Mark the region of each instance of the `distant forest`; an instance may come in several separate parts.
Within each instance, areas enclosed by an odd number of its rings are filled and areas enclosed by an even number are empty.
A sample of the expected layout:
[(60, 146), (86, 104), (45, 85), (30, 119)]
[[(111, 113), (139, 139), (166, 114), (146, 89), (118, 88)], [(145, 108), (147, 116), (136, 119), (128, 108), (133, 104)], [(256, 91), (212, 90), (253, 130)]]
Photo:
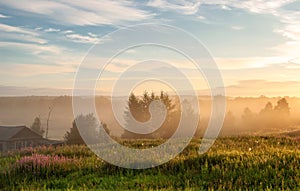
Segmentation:
[[(227, 110), (224, 125), (221, 132), (221, 136), (228, 136), (244, 134), (265, 134), (287, 132), (300, 129), (300, 98), (290, 97), (276, 97), (270, 98), (263, 96), (245, 98), (247, 97), (227, 98)], [(39, 117), (41, 126), (45, 129), (50, 107), (53, 110), (49, 119), (49, 133), (48, 138), (57, 139), (61, 139), (72, 126), (74, 119), (72, 108), (72, 98), (69, 96), (51, 97), (29, 96), (27, 97), (0, 97), (0, 125), (25, 125), (30, 128), (37, 117)], [(97, 111), (103, 121), (113, 136), (124, 136), (124, 131), (116, 121), (113, 116), (111, 105), (110, 97), (96, 97), (96, 103)], [(211, 110), (211, 101), (209, 97), (199, 97), (199, 102), (201, 111), (200, 115), (200, 119), (196, 136), (202, 136), (207, 125)], [(169, 97), (174, 107), (174, 112), (178, 106), (178, 98), (171, 96)], [(91, 98), (82, 98), (82, 102), (83, 108), (85, 100)], [(172, 120), (173, 126), (177, 123), (176, 120)]]

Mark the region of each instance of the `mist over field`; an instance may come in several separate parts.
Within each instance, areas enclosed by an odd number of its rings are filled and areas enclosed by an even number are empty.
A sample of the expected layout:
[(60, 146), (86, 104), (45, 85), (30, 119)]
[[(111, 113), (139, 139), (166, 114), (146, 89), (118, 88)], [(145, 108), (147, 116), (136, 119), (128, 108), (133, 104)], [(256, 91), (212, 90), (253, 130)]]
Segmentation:
[[(220, 136), (253, 135), (265, 135), (289, 132), (295, 131), (300, 129), (300, 120), (298, 117), (300, 114), (300, 98), (294, 97), (285, 97), (290, 110), (288, 115), (276, 122), (276, 116), (261, 117), (261, 113), (269, 101), (275, 109), (277, 102), (283, 97), (273, 97), (271, 98), (263, 96), (258, 97), (247, 97), (227, 98), (227, 109), (224, 124)], [(26, 97), (0, 97), (0, 125), (9, 125), (7, 126), (24, 125), (30, 127), (35, 117), (40, 117), (42, 123), (42, 127), (46, 129), (46, 124), (49, 108), (53, 108), (50, 116), (49, 125), (49, 133), (48, 138), (55, 139), (62, 139), (65, 134), (72, 126), (72, 122), (74, 118), (72, 107), (72, 97), (68, 96), (51, 97), (45, 96), (30, 96)], [(95, 100), (97, 111), (100, 118), (107, 126), (113, 136), (120, 136), (124, 133), (123, 129), (114, 117), (111, 105), (111, 101), (109, 97), (102, 97), (98, 96)], [(210, 97), (199, 97), (200, 113), (200, 120), (196, 134), (201, 137), (206, 129), (211, 110), (211, 101)], [(86, 100), (91, 98), (81, 98), (82, 108), (84, 109)], [(180, 105), (175, 99), (171, 98), (176, 106)], [(118, 99), (127, 99), (121, 97)], [(253, 119), (251, 123), (251, 115)], [(189, 127), (184, 127), (188, 130)], [(249, 119), (247, 120), (247, 114)], [(173, 129), (174, 127), (169, 128)]]

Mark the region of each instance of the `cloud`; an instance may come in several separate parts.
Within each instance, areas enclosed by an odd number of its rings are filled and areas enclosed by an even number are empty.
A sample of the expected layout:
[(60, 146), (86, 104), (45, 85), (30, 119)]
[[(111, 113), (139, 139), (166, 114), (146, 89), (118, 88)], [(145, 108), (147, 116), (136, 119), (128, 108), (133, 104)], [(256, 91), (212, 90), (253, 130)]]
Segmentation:
[(261, 13), (265, 14), (267, 13), (276, 15), (277, 13), (278, 8), (279, 8), (289, 3), (295, 1), (293, 0), (272, 0), (268, 1), (254, 0), (241, 1), (237, 0), (232, 0), (234, 1), (224, 1), (227, 6), (242, 9), (247, 10), (254, 13)]
[(286, 57), (288, 56), (293, 57), (299, 54), (300, 48), (300, 24), (299, 26), (300, 15), (299, 11), (292, 10), (288, 10), (283, 8), (284, 6), (289, 4), (295, 2), (295, 0), (278, 0), (266, 1), (255, 0), (251, 1), (242, 1), (236, 4), (231, 4), (237, 8), (245, 9), (255, 13), (267, 14), (271, 14), (277, 18), (282, 24), (278, 29), (274, 30), (274, 32), (281, 34), (284, 38), (288, 39), (283, 43), (275, 46), (272, 50), (277, 50), (279, 54)]
[(200, 7), (204, 5), (215, 5), (221, 9), (226, 10), (232, 10), (232, 8), (243, 9), (251, 12), (258, 13), (267, 13), (276, 14), (278, 8), (279, 8), (289, 3), (295, 1), (293, 0), (272, 0), (268, 1), (254, 0), (247, 0), (243, 1), (237, 0), (218, 0), (210, 1), (202, 0), (186, 1), (180, 0), (176, 1), (162, 0), (150, 0), (147, 5), (153, 7), (159, 8), (165, 10), (169, 10), (178, 12), (184, 14), (193, 14), (197, 13)]
[(0, 31), (0, 35), (3, 41), (13, 41), (13, 42), (17, 41), (25, 43), (36, 44), (40, 44), (42, 45), (47, 43), (48, 41), (39, 37), (35, 36), (34, 36), (23, 34), (19, 35), (21, 34), (10, 33), (6, 33), (2, 31)]
[(298, 56), (300, 51), (300, 41), (287, 41), (283, 43), (275, 46), (271, 48), (275, 51), (280, 55), (287, 57), (289, 57), (291, 59)]
[(37, 27), (33, 29), (36, 31), (40, 31), (44, 28), (40, 27)]
[(21, 78), (22, 77), (27, 77), (38, 76), (48, 74), (57, 74), (61, 75), (64, 73), (74, 73), (77, 69), (70, 65), (69, 66), (63, 65), (59, 65), (51, 64), (53, 65), (41, 64), (25, 64), (13, 63), (15, 64), (10, 64), (2, 67), (2, 69), (6, 69), (5, 70), (1, 70), (0, 74), (3, 76), (11, 76), (9, 77), (17, 76)]
[(52, 45), (45, 45), (31, 44), (27, 43), (11, 42), (1, 42), (0, 40), (0, 47), (9, 48), (17, 49), (21, 49), (25, 51), (29, 51), (33, 53), (31, 54), (35, 54), (34, 55), (47, 52), (48, 53), (53, 53), (57, 54), (61, 53), (62, 49), (59, 47)]
[(242, 80), (237, 83), (238, 84), (227, 86), (226, 89), (227, 96), (258, 96), (262, 95), (269, 96), (299, 96), (299, 91), (297, 91), (300, 87), (300, 82), (298, 81), (277, 81), (257, 80)]
[(7, 32), (21, 33), (25, 34), (34, 35), (32, 36), (36, 35), (37, 35), (37, 34), (31, 31), (24, 29), (20, 27), (10, 26), (12, 25), (1, 24), (0, 22), (0, 30)]
[(46, 32), (59, 32), (60, 30), (61, 29), (49, 28), (44, 30)]
[(288, 57), (281, 57), (277, 56), (279, 57), (252, 57), (232, 58), (214, 58), (214, 59), (221, 70), (249, 69), (258, 68), (262, 68), (276, 64), (287, 63), (291, 59)]
[(284, 43), (277, 45), (273, 47), (273, 50), (275, 50), (280, 54), (287, 56), (294, 57), (298, 56), (300, 51), (300, 27), (299, 23), (300, 17), (300, 13), (297, 11), (280, 10), (280, 20), (283, 25), (284, 26), (280, 28), (275, 30), (274, 32), (278, 33), (283, 36), (286, 40)]
[(197, 16), (198, 19), (202, 20), (206, 20), (206, 17), (199, 15), (201, 16)]
[(61, 32), (64, 34), (67, 34), (74, 33), (74, 31), (70, 30), (66, 30)]
[[(33, 88), (34, 87), (22, 86), (6, 86), (0, 85), (0, 96), (33, 96), (31, 95), (40, 96), (56, 96), (67, 95), (72, 96), (72, 93), (73, 89), (63, 88), (57, 88), (41, 87), (41, 86)], [(102, 90), (96, 90), (96, 93), (99, 95), (105, 95), (109, 96), (110, 95), (109, 92), (106, 92)], [(91, 90), (84, 89), (80, 89), (76, 91), (81, 93), (79, 94), (85, 96), (86, 96), (86, 92), (88, 92)], [(0, 119), (0, 126), (1, 124), (2, 123)]]
[(65, 25), (105, 25), (110, 24), (117, 25), (123, 22), (138, 21), (146, 19), (152, 17), (152, 15), (146, 11), (136, 8), (135, 3), (130, 1), (118, 1), (102, 0), (98, 1), (90, 0), (83, 1), (79, 0), (75, 0), (71, 1), (67, 0), (52, 1), (42, 0), (26, 0), (12, 1), (0, 0), (0, 4), (10, 8), (19, 10), (39, 15), (48, 18), (53, 22)]
[(245, 28), (241, 26), (232, 26), (231, 28), (234, 30), (243, 30)]
[(228, 11), (233, 10), (231, 8), (226, 5), (221, 5), (221, 7), (220, 5), (221, 9), (226, 10), (230, 10)]
[(96, 37), (99, 36), (90, 32), (88, 32), (88, 35), (92, 37)]
[[(85, 54), (85, 52), (76, 52), (69, 49), (65, 49), (61, 47), (53, 45), (42, 45), (21, 43), (5, 42), (0, 42), (0, 47), (2, 50), (2, 47), (8, 50), (12, 49), (17, 54), (17, 58), (19, 56), (17, 52), (22, 52), (22, 54), (27, 54), (24, 56), (24, 63), (22, 58), (22, 60), (18, 59), (3, 60), (0, 72), (0, 81), (2, 81), (2, 84), (13, 84), (19, 86), (23, 84), (31, 84), (28, 86), (34, 86), (34, 84), (38, 86), (55, 87), (59, 87), (54, 83), (58, 83), (59, 86), (63, 86), (72, 87), (72, 77)], [(25, 62), (28, 58), (28, 54), (26, 53), (30, 53), (29, 57), (29, 62)], [(68, 76), (73, 73), (70, 78)], [(49, 77), (50, 74), (53, 77)]]
[(300, 17), (300, 12), (296, 11), (282, 11), (281, 18), (282, 23), (286, 24), (285, 25), (284, 30), (281, 32), (285, 32), (283, 34), (288, 38), (292, 39), (293, 40), (300, 40), (300, 35), (299, 37), (300, 31), (299, 21)]
[(296, 64), (296, 65), (300, 65), (300, 57), (296, 57), (298, 58), (294, 58), (290, 60), (289, 59), (289, 63)]
[[(209, 1), (203, 0), (183, 1), (179, 0), (175, 1), (167, 0), (150, 0), (147, 5), (158, 9), (176, 12), (180, 14), (190, 15), (198, 13), (199, 9), (204, 6), (210, 5), (222, 10), (234, 11), (236, 9), (242, 10), (253, 13), (258, 14), (266, 14), (271, 15), (281, 23), (277, 29), (273, 31), (282, 35), (282, 37), (287, 40), (283, 43), (275, 46), (270, 50), (275, 50), (278, 55), (288, 56), (292, 57), (300, 53), (300, 27), (299, 23), (300, 17), (300, 12), (297, 10), (289, 10), (283, 7), (297, 1), (293, 0), (271, 0), (267, 1), (257, 0), (219, 0)], [(239, 26), (232, 26), (232, 30), (242, 30), (243, 28)], [(199, 21), (203, 18), (200, 16)]]
[(183, 14), (190, 15), (197, 13), (198, 10), (200, 6), (201, 2), (197, 2), (181, 1), (176, 1), (158, 0), (150, 0), (147, 4), (147, 6), (158, 8), (165, 10), (174, 11), (179, 12)]
[(7, 41), (20, 41), (28, 43), (47, 44), (47, 40), (44, 39), (40, 37), (40, 36), (37, 32), (32, 30), (14, 26), (3, 24), (0, 23), (0, 31), (1, 39)]
[[(42, 96), (55, 96), (66, 95), (70, 95), (72, 94), (72, 90), (70, 89), (63, 89), (45, 88), (33, 88), (17, 86), (4, 86), (0, 85), (0, 96), (29, 96), (33, 95)], [(0, 123), (1, 125), (1, 120)]]
[(94, 44), (99, 42), (99, 39), (95, 37), (90, 36), (92, 35), (86, 36), (85, 36), (78, 34), (67, 34), (66, 37), (72, 41), (78, 43), (87, 43)]
[(5, 16), (7, 15), (0, 14), (0, 18), (10, 18), (10, 16)]

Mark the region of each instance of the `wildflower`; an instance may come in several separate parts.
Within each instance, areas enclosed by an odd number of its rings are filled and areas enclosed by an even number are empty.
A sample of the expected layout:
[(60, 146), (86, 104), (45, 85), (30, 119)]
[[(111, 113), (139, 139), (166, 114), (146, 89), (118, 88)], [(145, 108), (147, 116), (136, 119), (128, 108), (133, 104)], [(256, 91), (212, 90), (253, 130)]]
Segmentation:
[(57, 155), (54, 156), (37, 154), (33, 154), (30, 156), (25, 156), (18, 160), (15, 164), (15, 169), (24, 169), (22, 170), (32, 171), (32, 173), (37, 174), (42, 169), (44, 169), (50, 167), (55, 167), (62, 166), (66, 163), (72, 161), (72, 160), (62, 156), (61, 157)]

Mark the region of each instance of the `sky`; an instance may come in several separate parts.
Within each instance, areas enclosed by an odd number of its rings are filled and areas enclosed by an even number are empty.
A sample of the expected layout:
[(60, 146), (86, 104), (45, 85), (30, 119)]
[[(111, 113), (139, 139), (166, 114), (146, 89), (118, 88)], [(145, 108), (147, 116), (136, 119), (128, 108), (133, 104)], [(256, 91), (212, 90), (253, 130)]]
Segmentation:
[[(89, 53), (93, 46), (102, 46), (117, 39), (110, 39), (110, 34), (128, 27), (148, 23), (160, 25), (169, 25), (185, 31), (197, 39), (203, 44), (220, 70), (226, 91), (227, 96), (300, 96), (300, 0), (218, 0), (206, 1), (202, 0), (186, 1), (176, 0), (172, 1), (162, 0), (125, 1), (91, 0), (82, 1), (78, 0), (69, 1), (65, 0), (48, 1), (44, 0), (22, 0), (14, 1), (0, 0), (0, 96), (45, 95), (70, 95), (74, 86), (77, 69), (85, 60), (87, 56), (92, 57)], [(117, 78), (134, 63), (152, 59), (169, 62), (178, 70), (186, 74), (196, 91), (200, 94), (206, 94), (209, 88), (209, 84), (203, 75), (183, 56), (174, 51), (161, 47), (143, 46), (128, 49), (113, 60), (96, 83), (96, 92), (105, 94), (112, 91)], [(148, 75), (159, 73), (157, 77), (165, 75), (173, 79), (173, 84), (183, 82), (172, 69), (162, 66), (157, 62), (140, 68), (130, 73), (119, 87), (127, 86), (132, 78), (141, 80)], [(142, 92), (145, 89), (156, 92), (167, 85), (147, 81), (142, 87), (140, 83), (130, 89)], [(95, 62), (89, 69), (94, 72), (98, 63), (107, 59), (105, 51), (94, 58)], [(170, 34), (168, 40), (184, 43), (184, 38), (179, 37), (175, 38)], [(139, 38), (134, 32), (127, 36), (127, 40), (131, 42)], [(150, 38), (145, 35), (140, 38)], [(160, 28), (159, 32), (164, 33)]]

